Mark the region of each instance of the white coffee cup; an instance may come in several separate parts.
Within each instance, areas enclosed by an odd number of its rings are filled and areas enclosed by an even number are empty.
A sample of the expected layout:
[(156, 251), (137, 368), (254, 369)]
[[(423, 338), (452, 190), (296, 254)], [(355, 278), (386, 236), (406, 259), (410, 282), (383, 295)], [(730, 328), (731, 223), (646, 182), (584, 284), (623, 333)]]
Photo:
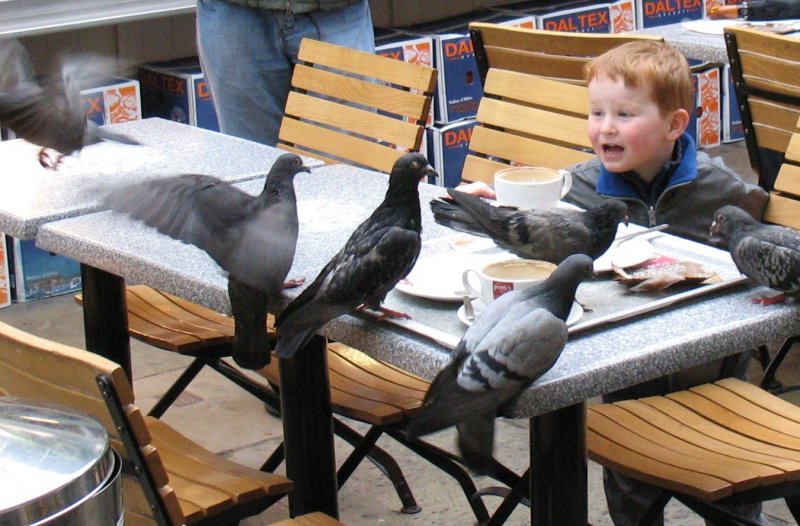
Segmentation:
[[(525, 259), (508, 259), (484, 264), (477, 269), (466, 269), (462, 275), (462, 282), (468, 293), (474, 297), (482, 299), (487, 304), (508, 291), (525, 289), (545, 279), (556, 269), (556, 265), (545, 261)], [(477, 287), (473, 283), (472, 275), (477, 276), (478, 282)]]
[(494, 180), (494, 187), (497, 200), (500, 204), (514, 206), (525, 209), (545, 210), (557, 206), (559, 202), (569, 191), (572, 185), (572, 176), (570, 172), (543, 167), (516, 167), (501, 170), (495, 173)]

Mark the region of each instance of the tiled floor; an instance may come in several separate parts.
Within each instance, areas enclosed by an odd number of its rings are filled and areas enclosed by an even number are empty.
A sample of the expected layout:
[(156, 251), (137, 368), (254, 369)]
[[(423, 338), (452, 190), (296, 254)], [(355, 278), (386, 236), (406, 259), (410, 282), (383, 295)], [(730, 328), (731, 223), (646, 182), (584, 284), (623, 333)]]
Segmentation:
[[(266, 413), (262, 404), (212, 371), (204, 371), (163, 418), (179, 430), (210, 449), (242, 463), (258, 467), (281, 441), (281, 422)], [(414, 515), (400, 514), (400, 502), (389, 481), (369, 462), (362, 463), (338, 495), (342, 522), (352, 525), (471, 525), (474, 521), (463, 494), (455, 482), (440, 471), (385, 436), (378, 443), (398, 459), (422, 512)], [(0, 320), (38, 335), (83, 348), (82, 312), (69, 295), (12, 306), (0, 311)], [(146, 411), (187, 364), (187, 360), (133, 341), (132, 346), (135, 389), (139, 405)], [(528, 433), (526, 421), (498, 420), (497, 454), (501, 461), (519, 472), (528, 465)], [(600, 467), (589, 462), (590, 522), (595, 526), (610, 526), (602, 487)], [(669, 504), (667, 511), (667, 525), (700, 526), (704, 522), (678, 504)], [(266, 525), (288, 516), (285, 499), (265, 512), (242, 523), (247, 526)], [(719, 149), (728, 163), (743, 173), (750, 174), (742, 143)], [(764, 507), (769, 526), (794, 524), (782, 502), (771, 502)], [(795, 352), (782, 371), (785, 379), (798, 379), (800, 357)], [(520, 506), (506, 524), (523, 525), (530, 522), (528, 509)], [(446, 448), (453, 444), (453, 431), (444, 431), (430, 439)], [(342, 460), (351, 449), (337, 438), (337, 459)], [(490, 497), (485, 500), (491, 511), (498, 503), (499, 499)], [(477, 479), (478, 487), (489, 485), (491, 481)]]

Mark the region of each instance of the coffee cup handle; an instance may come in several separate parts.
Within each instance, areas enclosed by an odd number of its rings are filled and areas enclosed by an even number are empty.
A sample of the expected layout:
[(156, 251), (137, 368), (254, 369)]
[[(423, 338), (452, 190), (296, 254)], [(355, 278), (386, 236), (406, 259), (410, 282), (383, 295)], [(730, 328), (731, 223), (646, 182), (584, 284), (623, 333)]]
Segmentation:
[(571, 188), (573, 180), (572, 179), (572, 175), (570, 171), (564, 170), (559, 170), (563, 177), (563, 183), (561, 193), (562, 198), (567, 195)]
[(469, 280), (470, 274), (478, 275), (476, 271), (472, 269), (466, 269), (462, 275), (462, 283), (467, 292), (474, 298), (482, 298), (481, 293), (475, 289), (472, 285)]

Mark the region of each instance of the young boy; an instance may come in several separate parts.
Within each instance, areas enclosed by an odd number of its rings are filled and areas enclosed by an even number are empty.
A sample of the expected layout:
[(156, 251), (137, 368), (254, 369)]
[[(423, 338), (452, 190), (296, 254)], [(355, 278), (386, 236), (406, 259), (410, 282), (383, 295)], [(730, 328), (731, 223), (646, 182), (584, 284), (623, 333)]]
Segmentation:
[[(690, 70), (686, 59), (668, 44), (646, 41), (623, 44), (588, 63), (585, 72), (589, 95), (588, 134), (596, 157), (568, 169), (574, 174), (572, 188), (564, 200), (586, 209), (610, 197), (620, 199), (629, 206), (629, 221), (646, 226), (668, 223), (670, 233), (707, 244), (714, 212), (722, 205), (735, 204), (757, 218), (761, 218), (769, 195), (759, 187), (745, 182), (722, 162), (696, 150), (695, 142), (685, 131), (694, 105)], [(668, 393), (729, 376), (743, 377), (749, 363), (749, 352), (739, 354), (646, 382), (605, 396), (606, 402)], [(636, 524), (651, 507), (664, 505), (661, 501), (665, 493), (656, 487), (641, 483), (609, 470), (604, 470), (604, 482), (610, 515), (616, 526)], [(491, 188), (481, 182), (458, 188), (483, 197), (494, 197)], [(738, 512), (752, 519), (760, 516), (760, 505), (738, 508)]]
[[(628, 203), (630, 222), (648, 226), (667, 223), (672, 234), (707, 243), (714, 212), (722, 205), (735, 204), (757, 218), (761, 217), (769, 195), (757, 186), (746, 183), (719, 160), (697, 151), (694, 140), (685, 131), (694, 105), (690, 71), (686, 59), (670, 45), (656, 42), (633, 42), (617, 47), (587, 64), (584, 77), (588, 83), (589, 103), (588, 133), (596, 157), (572, 168), (573, 186), (565, 200), (586, 209), (611, 196)], [(743, 376), (749, 361), (749, 353), (745, 352), (647, 382), (603, 397), (609, 401), (667, 393), (729, 376)], [(659, 505), (665, 493), (655, 487), (643, 484), (606, 469), (603, 475), (610, 515), (616, 526), (635, 524), (650, 507)], [(738, 508), (738, 512), (756, 520), (760, 514), (760, 504)]]

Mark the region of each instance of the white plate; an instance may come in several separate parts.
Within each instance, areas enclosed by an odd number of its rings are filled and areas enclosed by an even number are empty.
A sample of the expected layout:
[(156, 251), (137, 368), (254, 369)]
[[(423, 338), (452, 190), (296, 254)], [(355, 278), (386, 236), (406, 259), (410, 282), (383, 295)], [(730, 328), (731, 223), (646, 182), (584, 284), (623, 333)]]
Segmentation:
[[(581, 305), (577, 302), (573, 302), (566, 324), (570, 326), (576, 323), (583, 316), (584, 311)], [(473, 308), (475, 312), (476, 317), (480, 315), (486, 307), (485, 302), (481, 299), (477, 299), (473, 298), (472, 301)], [(460, 322), (469, 327), (472, 325), (473, 321), (467, 320), (463, 305), (457, 310), (457, 316)]]
[(618, 243), (612, 244), (609, 250), (594, 261), (594, 268), (595, 272), (604, 272), (611, 271), (614, 266), (621, 268), (629, 268), (643, 263), (649, 259), (654, 255), (654, 248), (651, 242), (642, 237), (637, 237)]
[(463, 301), (461, 292), (464, 288), (462, 281), (462, 275), (465, 270), (476, 265), (476, 258), (487, 259), (491, 257), (497, 258), (502, 256), (470, 255), (459, 253), (446, 253), (437, 255), (419, 258), (414, 267), (407, 277), (396, 285), (395, 290), (414, 296), (441, 301)]

